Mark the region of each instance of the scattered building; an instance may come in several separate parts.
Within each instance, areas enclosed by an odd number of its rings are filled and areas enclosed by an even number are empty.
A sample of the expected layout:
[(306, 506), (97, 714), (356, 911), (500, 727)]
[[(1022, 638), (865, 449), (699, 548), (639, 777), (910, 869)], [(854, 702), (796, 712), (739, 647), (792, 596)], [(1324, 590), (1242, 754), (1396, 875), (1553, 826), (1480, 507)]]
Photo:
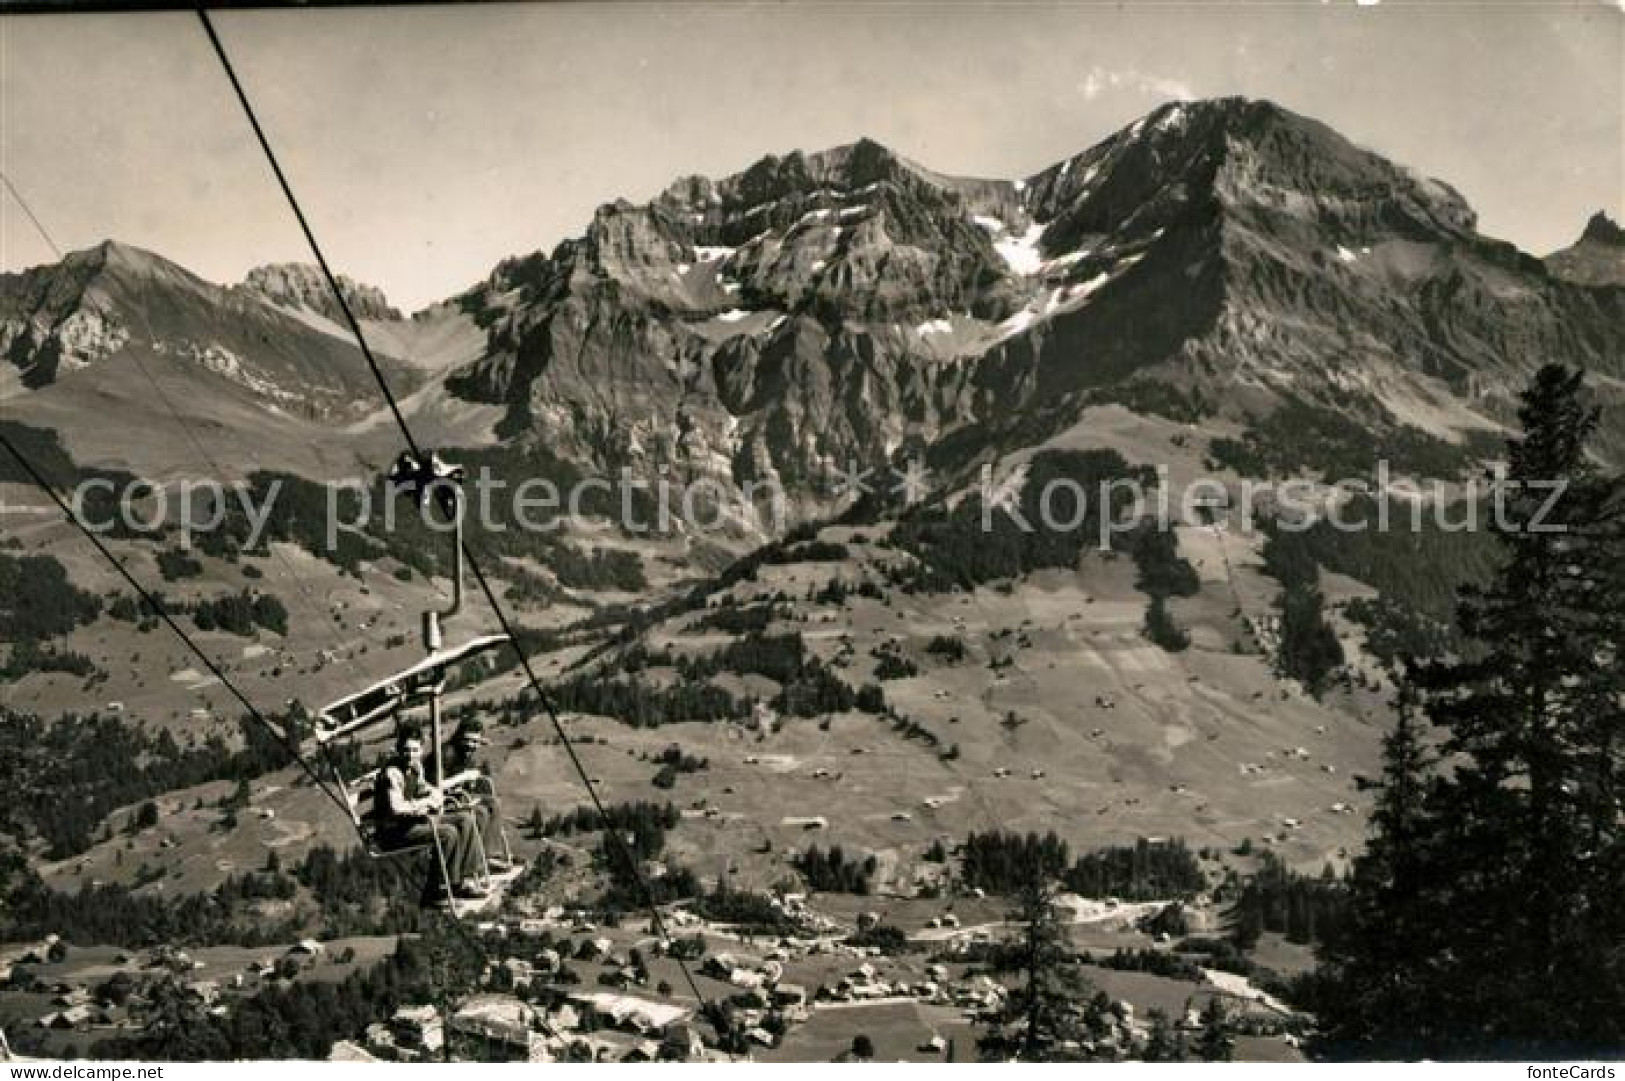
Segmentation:
[(386, 1024), (371, 1026), (368, 1031), (368, 1047), (386, 1057), (400, 1061), (416, 1061), (439, 1054), (445, 1048), (445, 1027), (439, 1011), (434, 1005), (402, 1006)]
[(479, 995), (465, 1001), (452, 1016), (450, 1023), (452, 1031), (460, 1036), (481, 1041), (485, 1052), (500, 1052), (508, 1061), (544, 1061), (549, 1057), (538, 1029), (539, 1015), (534, 1007), (510, 995)]
[(641, 1035), (657, 1035), (663, 1033), (672, 1026), (686, 1021), (693, 1015), (690, 1007), (657, 1001), (630, 995), (600, 992), (571, 995), (568, 1001), (585, 1016), (607, 1026)]

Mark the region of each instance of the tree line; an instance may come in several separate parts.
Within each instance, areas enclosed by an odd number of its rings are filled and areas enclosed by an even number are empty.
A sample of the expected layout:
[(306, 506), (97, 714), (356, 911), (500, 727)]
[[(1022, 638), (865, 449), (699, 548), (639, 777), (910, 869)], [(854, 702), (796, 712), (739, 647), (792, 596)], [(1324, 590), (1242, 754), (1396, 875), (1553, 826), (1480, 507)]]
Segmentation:
[(1058, 881), (1080, 896), (1096, 898), (1115, 897), (1126, 900), (1153, 900), (1189, 898), (1205, 888), (1206, 880), (1196, 859), (1182, 840), (1154, 841), (1142, 838), (1130, 846), (1109, 846), (1072, 858), (1068, 844), (1052, 831), (1043, 835), (995, 830), (969, 834), (961, 848), (961, 876), (966, 885), (992, 893), (1013, 894), (1028, 886), (1035, 871)]
[(871, 891), (872, 880), (877, 868), (876, 856), (847, 855), (839, 844), (824, 850), (814, 845), (794, 857), (793, 866), (801, 874), (809, 889), (821, 892), (848, 893), (867, 896)]
[(1319, 697), (1330, 685), (1332, 678), (1345, 660), (1341, 644), (1325, 615), (1324, 597), (1319, 588), (1319, 569), (1307, 538), (1300, 532), (1275, 527), (1269, 530), (1263, 549), (1264, 572), (1283, 585), (1275, 603), (1279, 614), (1279, 644), (1275, 661), (1278, 674), (1300, 681), (1312, 695)]
[[(0, 780), (10, 795), (0, 806), (0, 832), (22, 840), (42, 840), (47, 859), (66, 859), (91, 847), (110, 812), (166, 792), (218, 780), (246, 781), (287, 765), (286, 749), (258, 725), (241, 721), (242, 745), (233, 749), (217, 734), (183, 748), (168, 730), (154, 731), (111, 714), (68, 715), (51, 724), (34, 715), (0, 708)], [(300, 719), (295, 713), (268, 717), (275, 724), (296, 729)]]
[[(1035, 455), (1028, 465), (1026, 477), (1010, 507), (999, 503), (985, 508), (982, 493), (972, 494), (951, 509), (941, 504), (926, 504), (905, 514), (890, 533), (890, 543), (914, 556), (918, 564), (901, 572), (901, 584), (912, 591), (939, 592), (966, 589), (998, 579), (1014, 579), (1043, 568), (1073, 569), (1086, 548), (1098, 544), (1104, 520), (1119, 524), (1132, 506), (1127, 488), (1110, 488), (1114, 481), (1133, 481), (1148, 489), (1156, 481), (1152, 470), (1131, 466), (1114, 450), (1048, 450)], [(1110, 506), (1102, 506), (1097, 496), (1109, 490)], [(1047, 507), (1043, 504), (1046, 490), (1053, 492)], [(985, 509), (989, 528), (983, 529)]]

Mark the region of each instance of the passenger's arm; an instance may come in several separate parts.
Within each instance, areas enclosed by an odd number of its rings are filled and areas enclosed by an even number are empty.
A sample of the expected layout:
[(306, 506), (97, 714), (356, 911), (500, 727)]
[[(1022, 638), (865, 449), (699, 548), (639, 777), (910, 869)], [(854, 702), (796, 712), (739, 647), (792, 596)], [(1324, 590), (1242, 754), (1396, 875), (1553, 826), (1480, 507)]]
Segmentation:
[(484, 774), (477, 768), (465, 770), (450, 777), (445, 786), (448, 789), (455, 789), (467, 786), (486, 779)]
[(439, 789), (431, 790), (431, 794), (421, 799), (410, 799), (406, 794), (406, 776), (400, 769), (390, 769), (387, 774), (384, 793), (385, 813), (390, 816), (407, 817), (426, 815), (438, 809), (440, 798)]

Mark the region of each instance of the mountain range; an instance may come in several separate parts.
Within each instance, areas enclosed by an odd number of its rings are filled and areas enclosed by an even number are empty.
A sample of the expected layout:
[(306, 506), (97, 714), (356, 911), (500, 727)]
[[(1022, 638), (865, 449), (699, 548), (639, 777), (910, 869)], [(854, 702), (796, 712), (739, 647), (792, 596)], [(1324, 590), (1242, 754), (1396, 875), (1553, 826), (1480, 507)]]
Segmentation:
[[(1264, 101), (1227, 99), (1166, 105), (1082, 152), (1021, 180), (943, 176), (867, 138), (829, 151), (767, 156), (736, 176), (680, 178), (648, 203), (605, 203), (578, 238), (500, 263), (481, 284), (405, 320), (376, 288), (342, 282), (397, 390), (440, 442), (538, 444), (595, 468), (706, 476), (734, 485), (775, 479), (810, 513), (829, 506), (839, 470), (921, 456), (950, 471), (1053, 437), (1104, 403), (1238, 434), (1281, 471), (1336, 462), (1281, 449), (1300, 435), (1397, 447), (1409, 472), (1451, 474), (1495, 442), (1527, 373), (1549, 359), (1587, 367), (1605, 404), (1603, 453), (1625, 453), (1625, 292), (1620, 229), (1599, 213), (1576, 245), (1542, 260), (1477, 232), (1475, 214), (1456, 190), (1355, 146), (1324, 125)], [(88, 400), (111, 394), (130, 352), (170, 384), (170, 402), (206, 425), (249, 424), (266, 435), (265, 455), (304, 472), (342, 471), (350, 452), (372, 461), (379, 399), (320, 277), (309, 266), (261, 266), (235, 287), (211, 285), (159, 256), (110, 241), (51, 265), (0, 277), (0, 349), (13, 371), (0, 388), (90, 456), (150, 469), (168, 464), (112, 445)], [(318, 463), (307, 450), (314, 439), (332, 448)], [(139, 410), (142, 382), (126, 398)]]

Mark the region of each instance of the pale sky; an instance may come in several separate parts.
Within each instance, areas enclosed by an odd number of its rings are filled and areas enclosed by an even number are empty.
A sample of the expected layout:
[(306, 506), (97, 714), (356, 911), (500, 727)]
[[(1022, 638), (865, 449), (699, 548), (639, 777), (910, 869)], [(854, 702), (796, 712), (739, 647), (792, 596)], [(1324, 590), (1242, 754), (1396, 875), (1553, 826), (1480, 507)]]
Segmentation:
[[(214, 20), (330, 258), (344, 273), (383, 287), (397, 306), (414, 310), (483, 278), (497, 260), (579, 235), (597, 205), (620, 196), (645, 201), (680, 174), (736, 172), (766, 153), (819, 149), (868, 135), (942, 173), (1021, 177), (1082, 149), (1172, 97), (1263, 97), (1324, 121), (1355, 141), (1456, 185), (1480, 213), (1482, 229), (1540, 255), (1571, 242), (1591, 212), (1625, 208), (1625, 2), (1358, 6), (1340, 3), (1064, 4), (638, 4), (221, 12)], [(63, 249), (87, 248), (108, 236), (154, 250), (214, 281), (234, 281), (259, 262), (311, 259), (195, 17), (188, 13), (0, 17), (0, 165)], [(13, 270), (51, 257), (9, 194), (0, 192), (0, 267)]]

